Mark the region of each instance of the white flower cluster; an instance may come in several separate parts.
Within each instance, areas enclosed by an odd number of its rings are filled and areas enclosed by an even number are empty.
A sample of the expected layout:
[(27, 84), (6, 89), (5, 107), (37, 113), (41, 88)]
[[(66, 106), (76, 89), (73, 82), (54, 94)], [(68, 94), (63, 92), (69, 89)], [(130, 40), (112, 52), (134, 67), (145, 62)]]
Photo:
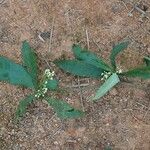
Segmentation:
[(35, 95), (36, 98), (39, 98), (40, 96), (44, 97), (48, 89), (46, 88), (42, 88), (40, 91), (39, 89)]
[(50, 72), (50, 69), (46, 69), (44, 73), (44, 78), (45, 76), (43, 83), (41, 87), (37, 92), (35, 95), (36, 98), (38, 98), (42, 96), (43, 97), (44, 97), (48, 89), (47, 86), (48, 80), (53, 80), (54, 75), (54, 71)]
[(49, 80), (53, 80), (54, 74), (55, 74), (53, 70), (51, 73), (50, 69), (46, 69), (44, 74)]
[(122, 69), (119, 69), (115, 72), (119, 74), (123, 72)]
[(102, 76), (101, 80), (105, 80), (109, 78), (109, 76), (113, 73), (104, 71), (101, 75)]

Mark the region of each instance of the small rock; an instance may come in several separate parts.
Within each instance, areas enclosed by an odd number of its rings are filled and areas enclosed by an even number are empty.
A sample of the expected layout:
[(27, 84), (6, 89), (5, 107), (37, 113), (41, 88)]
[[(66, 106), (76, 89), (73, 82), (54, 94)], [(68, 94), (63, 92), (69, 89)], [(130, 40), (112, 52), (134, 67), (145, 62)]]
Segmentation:
[(58, 145), (59, 144), (58, 141), (54, 141), (54, 145)]
[(115, 96), (119, 93), (118, 92), (114, 87), (109, 93), (114, 96)]

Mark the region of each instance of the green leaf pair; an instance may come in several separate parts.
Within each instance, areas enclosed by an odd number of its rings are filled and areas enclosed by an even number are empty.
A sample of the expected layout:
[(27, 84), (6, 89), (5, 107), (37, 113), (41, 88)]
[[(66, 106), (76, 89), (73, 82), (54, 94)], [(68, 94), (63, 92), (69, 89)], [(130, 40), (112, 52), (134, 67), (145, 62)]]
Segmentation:
[[(23, 61), (23, 65), (17, 64), (14, 62), (5, 57), (1, 56), (0, 57), (0, 79), (1, 81), (5, 81), (15, 85), (20, 85), (29, 88), (33, 89), (33, 94), (28, 95), (27, 97), (21, 100), (20, 100), (16, 113), (16, 119), (19, 120), (24, 116), (27, 110), (28, 106), (34, 102), (39, 97), (35, 97), (40, 88), (41, 83), (38, 80), (38, 74), (37, 57), (33, 50), (27, 41), (23, 41), (21, 50)], [(49, 105), (53, 107), (55, 112), (56, 112), (58, 117), (62, 119), (73, 118), (77, 118), (83, 116), (84, 113), (76, 109), (75, 109), (67, 103), (61, 100), (54, 100), (53, 98), (49, 98), (46, 96), (45, 100), (47, 101)], [(58, 81), (55, 79), (50, 79), (46, 81), (46, 82), (43, 89), (47, 91), (47, 89), (52, 90), (57, 90), (58, 86)]]
[[(74, 108), (66, 102), (62, 100), (59, 100), (51, 98), (46, 97), (45, 99), (47, 102), (54, 110), (57, 114), (58, 117), (62, 119), (70, 119), (75, 118), (73, 119), (78, 118), (84, 116), (84, 112), (83, 112), (79, 110)], [(30, 95), (28, 96), (24, 99), (20, 101), (16, 112), (16, 119), (19, 120), (24, 116), (26, 112), (29, 105), (33, 103), (36, 99), (34, 95)]]
[[(120, 82), (119, 76), (135, 77), (139, 77), (143, 79), (150, 79), (150, 57), (145, 57), (144, 60), (146, 64), (145, 66), (136, 68), (125, 72), (121, 72), (117, 69), (116, 60), (116, 56), (122, 51), (128, 47), (129, 42), (122, 42), (122, 43), (115, 45), (112, 50), (110, 57), (111, 66), (104, 61), (95, 54), (91, 52), (84, 49), (77, 45), (73, 45), (72, 49), (75, 57), (75, 59), (71, 60), (57, 60), (53, 62), (64, 70), (75, 75), (85, 77), (100, 78), (106, 81), (101, 86), (97, 91), (95, 95), (91, 100), (95, 101), (99, 99), (107, 93), (113, 87)], [(23, 66), (19, 64), (15, 63), (7, 58), (0, 55), (0, 80), (8, 82), (15, 85), (20, 85), (29, 88), (33, 89), (33, 94), (31, 94), (22, 100), (21, 100), (19, 104), (16, 112), (16, 116), (17, 120), (25, 114), (28, 106), (38, 98), (42, 96), (41, 93), (36, 93), (41, 90), (41, 84), (38, 80), (38, 72), (37, 59), (36, 55), (31, 47), (27, 41), (23, 41), (22, 48), (21, 50), (23, 59)], [(45, 99), (49, 105), (54, 108), (54, 110), (57, 114), (58, 117), (62, 119), (83, 117), (84, 112), (74, 108), (67, 103), (61, 100), (56, 100), (52, 98), (48, 98), (47, 95)], [(52, 90), (57, 90), (58, 86), (58, 81), (52, 78), (47, 80), (44, 84), (44, 86), (42, 82), (42, 89), (47, 93), (47, 89)]]
[(81, 76), (84, 77), (100, 78), (101, 74), (106, 70), (106, 71), (110, 71), (111, 69), (103, 60), (98, 58), (94, 53), (87, 51), (84, 49), (83, 51), (79, 45), (73, 45), (72, 50), (74, 54), (75, 58), (74, 60), (57, 60), (53, 62), (62, 69), (66, 71), (75, 75)]
[(132, 70), (130, 70), (126, 72), (122, 72), (121, 70), (117, 70), (116, 59), (117, 55), (121, 52), (128, 47), (129, 43), (127, 40), (126, 42), (122, 42), (114, 46), (111, 52), (110, 56), (110, 60), (111, 66), (105, 62), (102, 58), (100, 58), (95, 54), (92, 52), (85, 50), (87, 49), (83, 49), (78, 45), (73, 45), (72, 50), (74, 54), (75, 58), (76, 59), (70, 60), (57, 60), (53, 62), (59, 67), (65, 71), (70, 73), (74, 75), (85, 77), (100, 78), (104, 79), (105, 81), (101, 87), (98, 90), (92, 100), (95, 101), (99, 99), (107, 93), (113, 87), (120, 82), (119, 76), (135, 77), (139, 77), (143, 79), (149, 79), (150, 77), (150, 59), (149, 57), (145, 57), (144, 59), (147, 65), (148, 66), (139, 67)]

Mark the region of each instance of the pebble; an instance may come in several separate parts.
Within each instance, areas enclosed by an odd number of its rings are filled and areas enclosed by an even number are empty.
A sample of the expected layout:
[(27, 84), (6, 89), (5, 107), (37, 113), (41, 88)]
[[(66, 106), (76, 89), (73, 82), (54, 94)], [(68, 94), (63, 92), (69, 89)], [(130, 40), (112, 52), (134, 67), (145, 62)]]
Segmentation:
[(54, 141), (54, 145), (58, 145), (59, 144), (58, 141)]

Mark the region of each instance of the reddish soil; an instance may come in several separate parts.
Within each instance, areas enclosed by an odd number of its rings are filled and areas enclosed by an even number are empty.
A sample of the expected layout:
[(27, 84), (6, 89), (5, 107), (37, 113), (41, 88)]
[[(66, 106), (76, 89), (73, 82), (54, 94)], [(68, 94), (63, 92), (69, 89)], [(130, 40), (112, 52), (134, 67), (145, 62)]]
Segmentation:
[[(84, 118), (72, 120), (60, 120), (53, 111), (46, 103), (39, 101), (29, 107), (27, 114), (20, 123), (16, 125), (13, 121), (14, 114), (20, 99), (31, 92), (18, 86), (14, 86), (0, 81), (0, 150), (103, 150), (109, 147), (115, 150), (150, 150), (150, 80), (127, 79), (112, 90), (98, 102), (94, 103), (88, 101), (89, 97), (93, 94), (100, 84), (100, 81), (86, 78), (76, 78), (59, 70), (52, 62), (57, 58), (64, 57), (69, 58), (73, 57), (71, 51), (71, 44), (78, 43), (96, 53), (108, 61), (111, 48), (114, 44), (127, 39), (131, 41), (129, 48), (117, 58), (119, 66), (125, 70), (142, 64), (142, 58), (146, 55), (150, 55), (150, 0), (139, 1), (135, 0), (60, 0), (0, 0), (0, 56), (5, 56), (21, 64), (21, 57), (20, 48), (23, 40), (28, 40), (37, 53), (39, 60), (39, 66), (43, 72), (50, 65), (56, 73), (57, 77), (60, 81), (60, 88), (65, 89), (65, 92), (61, 93), (58, 92), (54, 95), (66, 101), (76, 108), (82, 109), (87, 113)], [(130, 13), (133, 8), (138, 6), (139, 10), (135, 9)], [(88, 85), (82, 87), (84, 83)]]

